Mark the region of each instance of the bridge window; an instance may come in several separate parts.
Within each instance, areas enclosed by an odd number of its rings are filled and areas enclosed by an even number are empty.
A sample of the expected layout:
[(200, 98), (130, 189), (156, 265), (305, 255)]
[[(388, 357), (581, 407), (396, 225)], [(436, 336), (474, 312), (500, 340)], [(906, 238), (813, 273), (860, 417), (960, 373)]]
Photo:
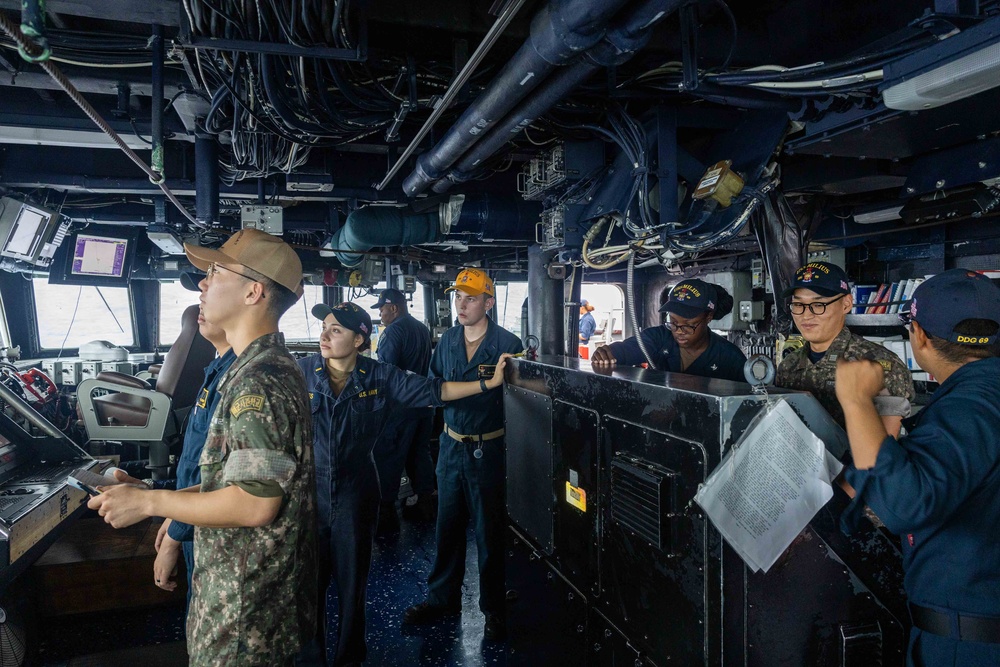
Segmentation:
[(302, 298), (298, 301), (284, 314), (279, 323), (279, 330), (284, 334), (286, 342), (314, 342), (318, 341), (321, 328), (320, 322), (311, 315), (311, 308), (323, 300), (323, 286), (303, 284), (304, 293)]
[(496, 322), (502, 327), (513, 333), (519, 338), (521, 338), (522, 305), (527, 297), (528, 287), (527, 282), (511, 282), (495, 285), (496, 295)]
[(181, 316), (186, 308), (199, 302), (200, 292), (193, 292), (184, 288), (179, 281), (160, 282), (160, 299), (159, 312), (160, 316), (158, 345), (167, 346), (172, 345), (180, 334), (181, 326)]
[(106, 340), (118, 346), (130, 346), (134, 344), (132, 317), (128, 289), (121, 288), (63, 285), (50, 285), (46, 278), (33, 278), (33, 287), (40, 347), (44, 349), (74, 349), (87, 342), (94, 340)]
[(618, 285), (599, 283), (583, 283), (581, 291), (581, 299), (586, 299), (595, 309), (592, 313), (595, 319), (596, 329), (592, 341), (599, 341), (606, 343), (622, 340), (624, 324), (624, 292)]

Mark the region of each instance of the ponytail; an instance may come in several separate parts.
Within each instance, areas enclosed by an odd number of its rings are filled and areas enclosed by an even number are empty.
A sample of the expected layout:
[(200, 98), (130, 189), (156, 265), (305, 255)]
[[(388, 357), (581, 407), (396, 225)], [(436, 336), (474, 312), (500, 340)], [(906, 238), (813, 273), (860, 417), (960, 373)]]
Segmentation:
[(713, 312), (712, 320), (719, 320), (731, 313), (734, 305), (734, 298), (724, 288), (714, 283), (713, 286), (716, 291), (716, 306)]

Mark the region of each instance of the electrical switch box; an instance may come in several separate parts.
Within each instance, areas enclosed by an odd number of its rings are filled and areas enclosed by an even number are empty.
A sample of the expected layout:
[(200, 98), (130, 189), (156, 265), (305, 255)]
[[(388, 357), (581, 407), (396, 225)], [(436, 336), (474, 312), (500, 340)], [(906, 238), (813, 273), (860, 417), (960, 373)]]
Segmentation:
[(764, 316), (764, 303), (757, 301), (741, 301), (739, 304), (739, 318), (741, 322), (753, 322), (763, 320)]
[(241, 205), (241, 223), (243, 229), (252, 228), (274, 235), (283, 235), (283, 208), (279, 206), (253, 205)]

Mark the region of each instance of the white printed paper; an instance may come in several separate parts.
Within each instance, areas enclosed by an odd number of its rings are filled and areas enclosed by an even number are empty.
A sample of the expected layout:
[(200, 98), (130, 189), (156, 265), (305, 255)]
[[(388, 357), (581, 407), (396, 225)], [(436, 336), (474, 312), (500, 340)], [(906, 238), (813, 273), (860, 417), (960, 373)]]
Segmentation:
[(743, 438), (741, 443), (726, 455), (696, 494), (695, 499), (727, 541), (754, 571), (768, 570), (833, 494), (831, 482), (844, 466), (827, 452), (821, 439), (812, 433), (788, 404), (782, 401), (767, 413)]

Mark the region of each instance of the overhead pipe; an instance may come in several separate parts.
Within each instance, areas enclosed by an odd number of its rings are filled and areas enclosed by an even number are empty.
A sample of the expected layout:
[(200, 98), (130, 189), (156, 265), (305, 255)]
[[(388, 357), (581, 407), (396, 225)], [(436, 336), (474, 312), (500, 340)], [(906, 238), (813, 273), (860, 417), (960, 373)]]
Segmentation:
[(506, 4), (493, 25), (465, 64), (452, 81), (432, 112), (380, 183), (376, 186), (377, 190), (382, 191), (419, 146), (425, 137), (459, 94), (464, 90), (469, 79), (482, 60), (492, 48), (503, 32), (522, 7), (525, 0), (513, 0)]
[(213, 224), (219, 220), (219, 173), (218, 144), (216, 136), (199, 129), (195, 132), (195, 158), (196, 220), (202, 224)]
[(548, 274), (548, 266), (556, 253), (541, 250), (540, 246), (533, 244), (528, 250), (528, 333), (537, 337), (539, 342), (539, 353), (545, 355), (564, 355), (565, 332), (564, 289), (563, 281), (550, 278)]
[(482, 94), (469, 107), (434, 147), (420, 157), (414, 170), (403, 180), (403, 190), (410, 197), (416, 196), (444, 175), (447, 169), (459, 159), (500, 119), (512, 109), (557, 67), (566, 63), (580, 53), (593, 47), (603, 36), (608, 21), (628, 0), (551, 0), (534, 18), (529, 37)]
[(152, 28), (151, 48), (152, 52), (151, 83), (151, 139), (152, 145), (151, 168), (161, 176), (164, 172), (164, 135), (163, 128), (164, 106), (164, 69), (165, 51), (163, 25), (154, 24)]
[(565, 325), (565, 347), (564, 356), (571, 358), (579, 358), (581, 343), (579, 326), (580, 320), (580, 308), (582, 293), (582, 282), (583, 274), (581, 268), (579, 279), (570, 278), (570, 292), (568, 296), (569, 300), (565, 305), (563, 314)]
[(558, 71), (546, 80), (539, 90), (506, 117), (458, 161), (457, 165), (443, 178), (435, 183), (433, 188), (436, 193), (445, 193), (453, 184), (468, 181), (482, 164), (500, 150), (522, 130), (548, 111), (567, 95), (600, 69), (623, 64), (648, 43), (653, 25), (677, 9), (684, 0), (646, 0), (630, 10), (610, 28), (604, 38), (575, 62)]
[(363, 263), (364, 253), (376, 247), (391, 246), (407, 246), (440, 242), (449, 236), (464, 235), (483, 240), (501, 239), (533, 240), (534, 226), (540, 214), (540, 204), (506, 197), (500, 198), (487, 195), (479, 195), (463, 199), (453, 198), (429, 211), (416, 212), (409, 208), (370, 206), (358, 209), (349, 214), (344, 224), (325, 246), (330, 251), (322, 254), (332, 254), (347, 268), (355, 267)]

